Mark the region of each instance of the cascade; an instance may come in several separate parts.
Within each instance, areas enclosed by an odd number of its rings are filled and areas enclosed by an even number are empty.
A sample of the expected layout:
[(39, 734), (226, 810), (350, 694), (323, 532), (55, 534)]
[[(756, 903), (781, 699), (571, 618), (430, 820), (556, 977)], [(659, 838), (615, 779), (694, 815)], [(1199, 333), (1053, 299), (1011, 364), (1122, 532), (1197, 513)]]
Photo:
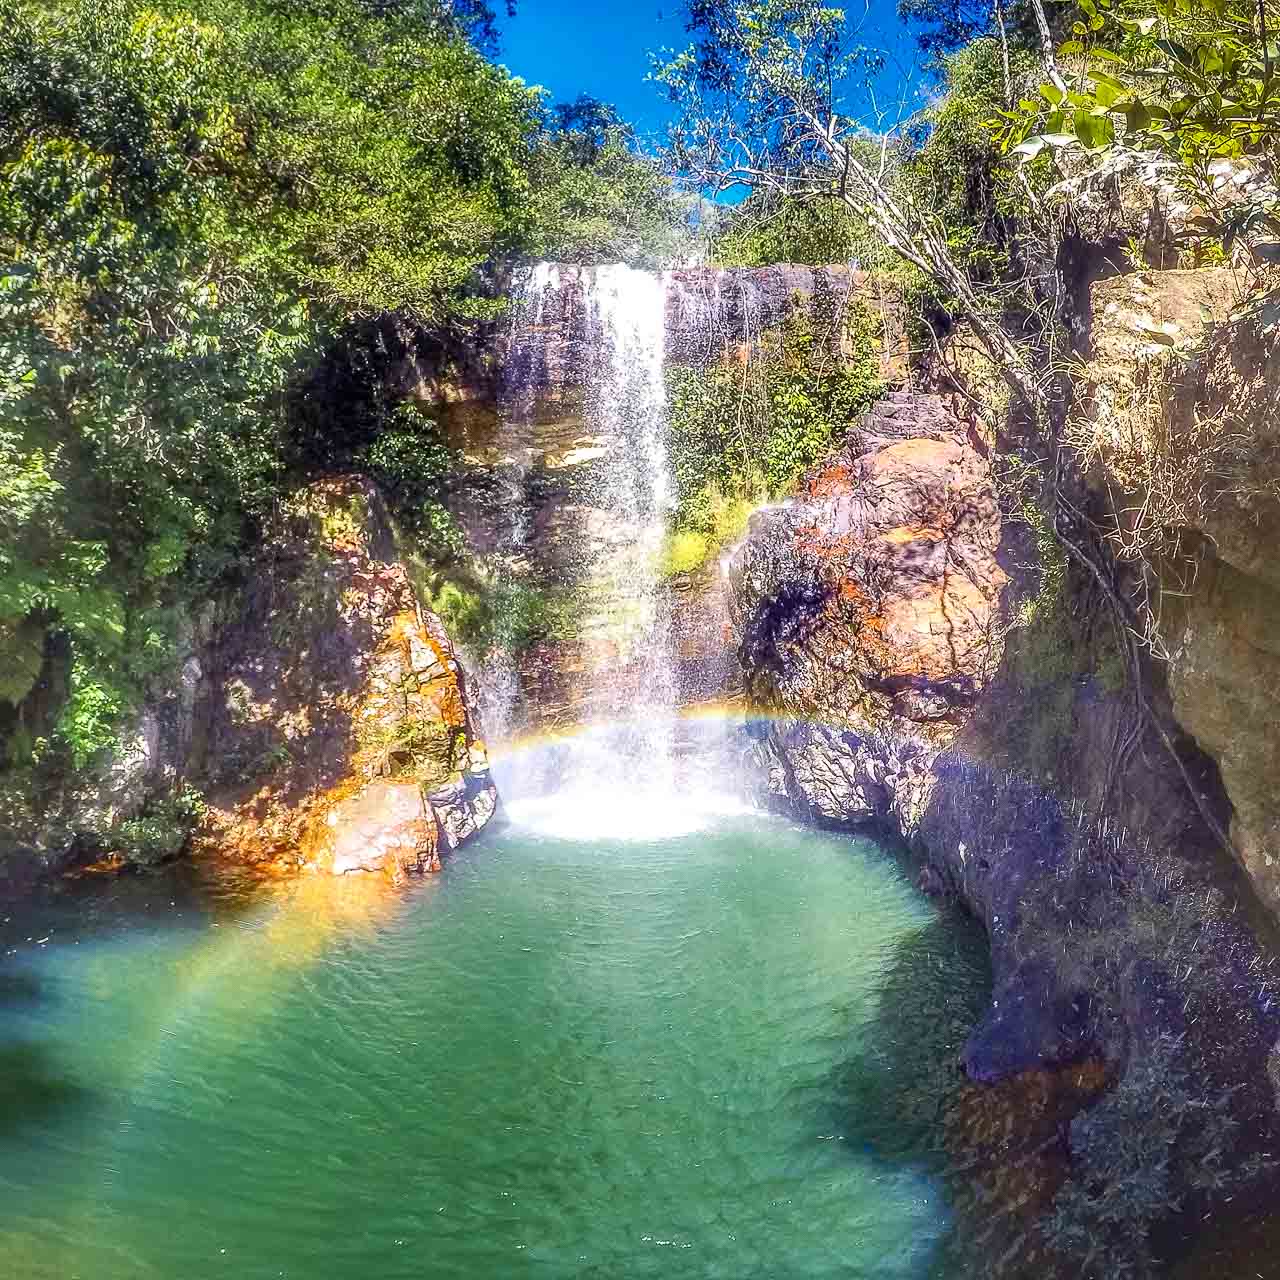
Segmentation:
[[(505, 691), (506, 707), (488, 716), (487, 729), (496, 747), (498, 780), (509, 812), (521, 823), (596, 831), (605, 828), (642, 835), (687, 828), (692, 810), (677, 760), (676, 714), (680, 705), (670, 587), (659, 569), (663, 544), (675, 497), (668, 443), (665, 364), (672, 277), (619, 265), (590, 268), (542, 266), (532, 268), (521, 282), (508, 348), (512, 382), (504, 415), (505, 457), (519, 457), (535, 410), (533, 389), (552, 359), (561, 360), (577, 388), (592, 464), (581, 469), (572, 500), (582, 508), (570, 556), (577, 583), (579, 637), (574, 676), (588, 726), (530, 760), (528, 751), (503, 756), (504, 739), (514, 736), (509, 673), (491, 682)], [(528, 516), (511, 513), (507, 559), (518, 560), (530, 550), (515, 544), (536, 536)], [(515, 501), (525, 477), (517, 477), (511, 491)], [(552, 330), (561, 344), (552, 351)]]
[[(511, 343), (502, 372), (500, 394), (502, 426), (503, 463), (494, 470), (498, 494), (493, 506), (504, 515), (493, 548), (497, 561), (516, 571), (527, 561), (533, 534), (527, 491), (534, 456), (534, 419), (536, 412), (536, 378), (530, 374), (538, 355), (537, 335), (542, 331), (547, 295), (560, 289), (559, 267), (550, 263), (539, 263), (514, 278), (511, 299)], [(517, 729), (516, 711), (520, 695), (519, 676), (509, 655), (500, 647), (484, 657), (483, 677), (479, 685), (480, 716), (491, 743), (508, 742)]]

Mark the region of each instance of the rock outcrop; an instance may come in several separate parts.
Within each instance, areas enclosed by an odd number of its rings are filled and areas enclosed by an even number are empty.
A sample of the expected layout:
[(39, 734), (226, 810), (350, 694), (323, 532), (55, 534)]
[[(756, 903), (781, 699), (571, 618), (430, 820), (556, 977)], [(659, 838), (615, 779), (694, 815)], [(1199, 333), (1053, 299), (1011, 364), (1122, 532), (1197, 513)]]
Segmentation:
[(1169, 690), (1177, 720), (1217, 764), (1230, 801), (1229, 828), (1235, 852), (1269, 909), (1280, 915), (1280, 793), (1273, 783), (1280, 768), (1280, 566), (1275, 553), (1280, 541), (1280, 337), (1253, 315), (1231, 320), (1237, 285), (1229, 268), (1144, 273), (1107, 280), (1094, 288), (1088, 378), (1092, 410), (1077, 427), (1097, 472), (1098, 485), (1114, 493), (1113, 540), (1122, 550), (1153, 565), (1153, 638), (1168, 660)]
[(289, 502), (283, 522), (236, 601), (237, 616), (220, 627), (208, 658), (205, 691), (196, 712), (200, 735), (195, 771), (208, 777), (204, 843), (242, 860), (306, 864), (335, 874), (377, 870), (392, 874), (439, 869), (439, 857), (484, 827), (496, 808), (496, 795), (467, 701), (463, 670), (438, 619), (423, 609), (398, 557), (382, 499), (369, 481), (352, 477), (314, 483)]
[(823, 822), (891, 820), (904, 831), (914, 828), (927, 796), (933, 761), (951, 740), (1000, 660), (1000, 599), (1007, 579), (996, 558), (1002, 526), (986, 460), (976, 440), (940, 398), (899, 392), (889, 396), (852, 429), (844, 446), (804, 476), (793, 499), (757, 514), (732, 568), (749, 706), (768, 715), (756, 722), (753, 758), (768, 794)]
[[(986, 927), (993, 957), (993, 1002), (962, 1053), (968, 1077), (990, 1092), (980, 1143), (990, 1160), (990, 1114), (1000, 1114), (1000, 1186), (1014, 1188), (999, 1206), (997, 1275), (1107, 1276), (1142, 1270), (1187, 1248), (1184, 1234), (1264, 1208), (1274, 1191), (1280, 997), (1272, 966), (1274, 922), (1255, 908), (1250, 885), (1218, 845), (1208, 815), (1228, 820), (1230, 779), (1173, 718), (1182, 708), (1176, 655), (1167, 689), (1156, 666), (1144, 671), (1145, 697), (1160, 725), (1139, 715), (1097, 586), (1066, 564), (1040, 565), (1026, 509), (1001, 515), (981, 448), (941, 400), (899, 393), (851, 429), (849, 445), (805, 476), (794, 502), (757, 516), (734, 569), (742, 655), (754, 739), (747, 760), (764, 797), (801, 818), (839, 825), (873, 824), (910, 843), (920, 860), (922, 886), (960, 900)], [(1053, 1105), (1031, 1125), (1020, 1109), (1037, 1080)], [(1102, 1260), (1081, 1269), (1082, 1241)]]

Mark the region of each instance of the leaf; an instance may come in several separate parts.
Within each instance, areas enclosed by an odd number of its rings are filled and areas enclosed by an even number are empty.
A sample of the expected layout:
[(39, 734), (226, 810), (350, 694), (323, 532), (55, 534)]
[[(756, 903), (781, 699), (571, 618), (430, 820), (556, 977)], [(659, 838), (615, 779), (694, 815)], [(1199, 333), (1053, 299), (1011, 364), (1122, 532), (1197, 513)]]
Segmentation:
[(1087, 72), (1087, 77), (1096, 84), (1123, 91), (1126, 87), (1122, 82), (1107, 72), (1095, 69)]
[(1021, 156), (1024, 162), (1029, 162), (1041, 153), (1048, 144), (1046, 138), (1042, 135), (1037, 135), (1010, 149), (1010, 154)]
[(1120, 104), (1120, 109), (1125, 116), (1127, 130), (1135, 132), (1145, 131), (1151, 123), (1151, 114), (1145, 103), (1137, 101)]
[(1175, 41), (1160, 39), (1155, 42), (1158, 49), (1174, 59), (1183, 68), (1187, 70), (1194, 69), (1195, 62), (1193, 54), (1187, 47)]
[(1038, 92), (1052, 105), (1057, 106), (1063, 101), (1064, 96), (1064, 92), (1055, 85), (1050, 83), (1046, 83), (1039, 86)]
[(1093, 150), (1108, 144), (1114, 140), (1114, 130), (1110, 120), (1106, 115), (1098, 116), (1086, 110), (1078, 110), (1073, 121), (1077, 138), (1088, 149)]

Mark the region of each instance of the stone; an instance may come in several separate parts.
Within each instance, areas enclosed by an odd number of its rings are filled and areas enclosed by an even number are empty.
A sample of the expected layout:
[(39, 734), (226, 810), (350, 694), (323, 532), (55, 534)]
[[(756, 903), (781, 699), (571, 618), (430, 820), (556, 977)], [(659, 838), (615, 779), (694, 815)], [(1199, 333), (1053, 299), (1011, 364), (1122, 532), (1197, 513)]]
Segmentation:
[(918, 813), (932, 759), (947, 745), (998, 663), (1000, 603), (1007, 577), (997, 559), (1002, 526), (987, 464), (963, 423), (939, 397), (894, 393), (851, 428), (846, 445), (805, 474), (792, 500), (757, 514), (730, 567), (749, 707), (768, 712), (752, 756), (770, 794), (826, 821), (854, 823), (893, 816), (909, 829)]
[[(1237, 282), (1229, 267), (1155, 272), (1103, 281), (1093, 288), (1092, 351), (1085, 371), (1093, 396), (1087, 425), (1102, 482), (1117, 496), (1117, 506), (1132, 511), (1153, 504), (1162, 516), (1161, 543), (1146, 550), (1158, 575), (1160, 624), (1156, 643), (1167, 656), (1168, 685), (1177, 721), (1215, 761), (1230, 801), (1230, 837), (1236, 855), (1270, 912), (1280, 916), (1280, 791), (1273, 784), (1280, 762), (1280, 565), (1274, 551), (1280, 538), (1280, 435), (1274, 407), (1280, 400), (1280, 337), (1250, 316), (1233, 319)], [(1174, 361), (1165, 346), (1134, 340), (1155, 327), (1174, 337), (1184, 356)]]
[(433, 815), (425, 802), (421, 788), (417, 783), (382, 780), (368, 784), (350, 797), (338, 802), (327, 813), (319, 840), (311, 852), (311, 861), (335, 875), (387, 870), (397, 875), (408, 871), (439, 870), (439, 835)]
[(485, 751), (473, 719), (464, 670), (439, 619), (421, 607), (404, 565), (397, 558), (389, 519), (377, 488), (360, 476), (313, 483), (295, 496), (237, 603), (239, 612), (218, 629), (205, 661), (205, 693), (197, 712), (208, 802), (203, 846), (239, 860), (307, 866), (337, 874), (379, 870), (397, 878), (406, 872), (439, 870), (439, 851), (453, 849), (482, 830), (497, 808)]

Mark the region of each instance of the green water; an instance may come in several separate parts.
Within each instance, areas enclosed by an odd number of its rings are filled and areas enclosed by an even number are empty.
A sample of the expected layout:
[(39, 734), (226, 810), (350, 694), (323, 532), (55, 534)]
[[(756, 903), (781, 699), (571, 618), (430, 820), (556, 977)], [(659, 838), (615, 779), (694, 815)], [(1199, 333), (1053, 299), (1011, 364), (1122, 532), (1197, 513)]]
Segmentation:
[(519, 1277), (902, 1278), (932, 1275), (950, 1220), (933, 1143), (937, 1108), (955, 1078), (954, 1055), (983, 995), (984, 974), (969, 939), (918, 895), (892, 857), (874, 845), (741, 816), (694, 835), (649, 843), (492, 833), (456, 855), (440, 876), (392, 895), (371, 885), (312, 880), (263, 896), (212, 895), (165, 878), (76, 886), (68, 898), (4, 926), (0, 1002), (0, 1275), (15, 1280)]

